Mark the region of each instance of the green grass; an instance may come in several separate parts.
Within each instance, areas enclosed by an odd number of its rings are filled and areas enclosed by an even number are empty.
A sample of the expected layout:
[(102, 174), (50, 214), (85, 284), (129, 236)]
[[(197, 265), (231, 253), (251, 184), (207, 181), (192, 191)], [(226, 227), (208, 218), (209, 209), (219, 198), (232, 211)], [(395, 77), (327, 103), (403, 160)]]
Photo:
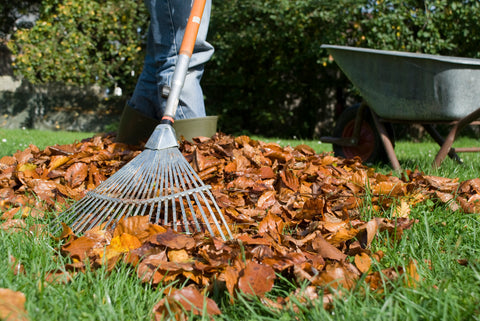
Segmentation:
[[(454, 212), (443, 206), (434, 206), (433, 202), (427, 201), (413, 208), (411, 215), (419, 221), (410, 229), (405, 231), (401, 240), (392, 246), (388, 234), (381, 234), (373, 243), (373, 251), (383, 250), (386, 256), (373, 268), (380, 269), (407, 265), (412, 259), (416, 260), (420, 280), (415, 287), (407, 287), (402, 279), (384, 283), (383, 292), (371, 292), (361, 281), (357, 288), (344, 292), (342, 297), (334, 301), (332, 310), (325, 310), (321, 301), (301, 304), (298, 309), (288, 308), (280, 311), (269, 308), (259, 300), (240, 298), (232, 305), (224, 294), (218, 293), (213, 296), (224, 313), (217, 320), (402, 320), (480, 320), (480, 215)], [(57, 245), (48, 237), (0, 231), (0, 251), (5, 254), (0, 257), (0, 287), (24, 292), (27, 298), (26, 309), (31, 320), (147, 320), (152, 307), (162, 296), (162, 289), (153, 289), (141, 283), (130, 268), (121, 265), (109, 273), (102, 269), (79, 274), (68, 284), (50, 284), (42, 281), (48, 271), (63, 268), (66, 259), (56, 254)], [(431, 163), (439, 147), (429, 141), (418, 143), (400, 141), (396, 145), (396, 153), (404, 169), (418, 169), (428, 174), (454, 178), (462, 180), (479, 177), (480, 160), (477, 153), (461, 154), (465, 162), (462, 166), (447, 158), (439, 169), (431, 169)], [(91, 134), (73, 134), (68, 137), (63, 133), (0, 130), (1, 136), (6, 135), (7, 142), (0, 142), (0, 156), (7, 155), (32, 143), (40, 147), (71, 142), (81, 139)], [(331, 146), (313, 141), (290, 141), (256, 138), (294, 146), (306, 142), (318, 152), (331, 152)], [(292, 291), (297, 287), (286, 281), (274, 288), (270, 298)], [(14, 275), (9, 260), (10, 254), (25, 265), (26, 274)], [(461, 138), (456, 146), (478, 146), (477, 140)], [(392, 171), (388, 165), (375, 166), (378, 171), (388, 173)]]
[(25, 129), (4, 129), (0, 128), (0, 156), (11, 155), (17, 151), (26, 149), (31, 144), (35, 144), (38, 148), (43, 149), (48, 146), (57, 144), (59, 145), (72, 143), (93, 136), (93, 133), (68, 132), (64, 131), (48, 131)]

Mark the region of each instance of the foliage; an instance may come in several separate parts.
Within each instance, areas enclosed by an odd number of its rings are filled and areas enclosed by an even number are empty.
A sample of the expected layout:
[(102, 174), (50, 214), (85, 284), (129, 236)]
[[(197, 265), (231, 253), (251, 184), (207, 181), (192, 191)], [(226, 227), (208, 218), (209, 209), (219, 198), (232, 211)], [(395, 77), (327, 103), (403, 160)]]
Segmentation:
[(208, 66), (205, 84), (207, 97), (218, 113), (224, 115), (225, 127), (238, 132), (245, 131), (285, 137), (310, 137), (326, 131), (317, 125), (328, 125), (335, 112), (334, 105), (343, 110), (349, 97), (357, 99), (348, 82), (338, 71), (338, 67), (327, 59), (325, 52), (318, 48), (324, 43), (437, 54), (478, 57), (479, 53), (474, 44), (478, 43), (479, 25), (475, 17), (479, 11), (480, 1), (412, 0), (373, 1), (343, 0), (334, 2), (305, 0), (285, 1), (232, 1), (226, 2), (218, 0), (212, 23), (212, 41), (217, 49), (213, 62)]
[[(458, 56), (480, 57), (477, 47), (480, 35), (480, 25), (477, 19), (480, 7), (480, 1), (462, 0), (270, 0), (263, 1), (248, 0), (213, 0), (209, 39), (216, 49), (216, 53), (206, 67), (203, 83), (208, 113), (221, 115), (220, 123), (222, 130), (232, 133), (246, 132), (274, 136), (308, 138), (328, 132), (334, 117), (353, 100), (359, 98), (339, 69), (319, 46), (324, 43)], [(146, 25), (148, 21), (145, 9), (140, 0), (114, 1), (101, 1), (43, 0), (39, 22), (30, 30), (18, 30), (9, 44), (16, 58), (15, 63), (16, 72), (34, 83), (57, 81), (79, 84), (96, 83), (103, 87), (110, 87), (117, 83), (127, 93), (131, 92), (138, 73), (141, 68)]]
[(335, 27), (341, 18), (337, 12), (347, 1), (307, 1), (303, 0), (287, 1), (275, 1), (235, 0), (226, 2), (214, 0), (215, 10), (212, 20), (212, 40), (217, 51), (207, 69), (205, 83), (207, 98), (228, 123), (228, 128), (238, 132), (244, 129), (268, 135), (277, 134), (301, 137), (310, 137), (315, 123), (323, 117), (320, 106), (322, 101), (327, 101), (327, 93), (322, 82), (333, 84), (336, 76), (325, 70), (321, 60), (320, 45), (327, 40), (334, 41), (338, 32)]
[(380, 49), (436, 54), (455, 55), (471, 57), (480, 57), (477, 49), (472, 47), (472, 40), (476, 38), (475, 33), (480, 27), (475, 17), (480, 9), (479, 1), (415, 0), (401, 1), (381, 1), (371, 1), (366, 5), (358, 5), (354, 8), (351, 26), (343, 35), (345, 44)]
[(43, 0), (39, 19), (33, 28), (20, 30), (15, 33), (14, 41), (10, 42), (10, 47), (15, 57), (14, 63), (16, 70), (32, 83), (59, 82), (81, 85), (96, 83), (108, 87), (112, 87), (116, 84), (123, 88), (131, 89), (136, 80), (132, 75), (137, 74), (143, 63), (142, 52), (143, 38), (146, 28), (146, 10), (140, 1), (103, 1)]

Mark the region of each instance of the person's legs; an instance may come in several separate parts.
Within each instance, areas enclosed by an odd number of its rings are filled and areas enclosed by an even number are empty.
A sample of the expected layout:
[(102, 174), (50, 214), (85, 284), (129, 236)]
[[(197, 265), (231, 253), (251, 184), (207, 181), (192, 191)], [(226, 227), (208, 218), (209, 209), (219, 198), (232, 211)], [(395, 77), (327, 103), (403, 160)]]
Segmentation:
[[(183, 0), (147, 0), (146, 4), (149, 10), (151, 19), (148, 35), (147, 50), (144, 67), (132, 97), (128, 104), (146, 115), (160, 120), (165, 109), (166, 99), (161, 96), (162, 86), (170, 86), (177, 59), (177, 55), (183, 38), (183, 34), (189, 17), (192, 2)], [(203, 74), (204, 63), (208, 61), (213, 53), (213, 48), (206, 40), (211, 8), (211, 0), (207, 0), (190, 65), (180, 97), (179, 104), (175, 118), (180, 119), (206, 116), (202, 90), (200, 84), (200, 80)]]

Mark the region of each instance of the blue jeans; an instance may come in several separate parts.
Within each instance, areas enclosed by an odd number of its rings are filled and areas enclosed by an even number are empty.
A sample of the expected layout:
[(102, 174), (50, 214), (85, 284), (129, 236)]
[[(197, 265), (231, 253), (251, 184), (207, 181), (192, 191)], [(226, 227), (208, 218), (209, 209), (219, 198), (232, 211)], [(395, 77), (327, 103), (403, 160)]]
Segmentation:
[[(148, 32), (146, 56), (143, 69), (129, 103), (131, 107), (152, 118), (161, 119), (165, 109), (166, 99), (161, 96), (163, 86), (170, 86), (178, 54), (190, 12), (194, 0), (144, 0), (150, 14), (150, 24)], [(182, 92), (176, 114), (174, 119), (201, 117), (205, 116), (205, 108), (202, 90), (200, 84), (204, 69), (204, 63), (208, 61), (212, 55), (214, 50), (213, 46), (206, 41), (207, 32), (210, 18), (211, 0), (207, 0), (197, 38)]]

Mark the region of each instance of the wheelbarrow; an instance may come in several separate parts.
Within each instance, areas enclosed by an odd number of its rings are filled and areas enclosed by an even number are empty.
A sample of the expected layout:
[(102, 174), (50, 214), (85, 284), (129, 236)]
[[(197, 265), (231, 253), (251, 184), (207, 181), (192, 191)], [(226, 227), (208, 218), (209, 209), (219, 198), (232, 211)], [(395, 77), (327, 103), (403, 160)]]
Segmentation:
[[(447, 155), (461, 164), (458, 152), (480, 152), (480, 147), (456, 148), (452, 147), (458, 133), (468, 125), (479, 125), (480, 111), (480, 59), (443, 56), (333, 45), (321, 45), (333, 58), (343, 72), (356, 88), (363, 99), (362, 103), (346, 109), (338, 118), (332, 137), (322, 137), (320, 141), (332, 144), (335, 155), (351, 158), (358, 155), (365, 162), (389, 160), (395, 170), (401, 169), (394, 150), (394, 136), (392, 123), (419, 123), (440, 147), (432, 166), (439, 167)], [(448, 135), (444, 138), (435, 127), (436, 123), (450, 125)]]

